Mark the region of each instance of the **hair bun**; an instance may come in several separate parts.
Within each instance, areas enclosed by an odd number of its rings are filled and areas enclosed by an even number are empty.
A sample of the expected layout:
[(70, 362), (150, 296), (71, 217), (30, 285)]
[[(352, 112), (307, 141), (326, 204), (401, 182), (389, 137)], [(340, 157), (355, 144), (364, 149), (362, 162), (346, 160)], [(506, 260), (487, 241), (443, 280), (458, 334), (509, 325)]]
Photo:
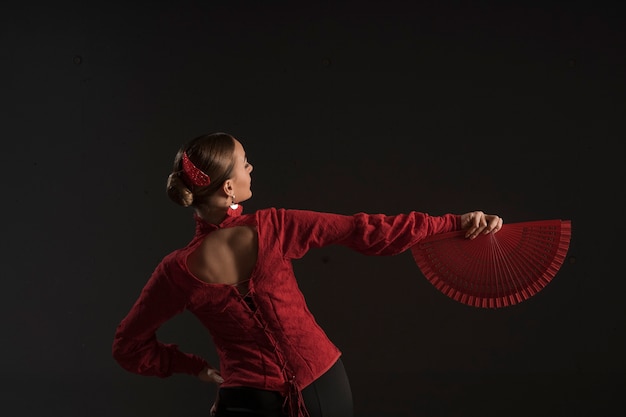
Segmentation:
[(166, 188), (167, 193), (169, 198), (177, 204), (186, 207), (192, 205), (193, 201), (193, 194), (192, 192), (185, 183), (181, 175), (181, 171), (174, 171), (168, 176)]

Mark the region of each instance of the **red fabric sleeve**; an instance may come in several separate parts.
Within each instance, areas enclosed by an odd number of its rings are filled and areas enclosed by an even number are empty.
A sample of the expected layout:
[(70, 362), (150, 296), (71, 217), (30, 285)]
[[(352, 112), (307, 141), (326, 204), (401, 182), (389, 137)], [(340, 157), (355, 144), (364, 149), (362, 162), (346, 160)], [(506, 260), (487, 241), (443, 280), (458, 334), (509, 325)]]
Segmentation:
[(360, 213), (355, 215), (355, 228), (344, 244), (366, 255), (395, 255), (403, 252), (416, 244), (427, 236), (460, 229), (460, 215), (448, 214), (441, 216), (431, 216), (426, 213), (418, 212), (390, 216), (381, 214), (371, 215)]
[(171, 283), (164, 270), (163, 264), (160, 264), (144, 287), (139, 297), (129, 312), (117, 327), (112, 348), (112, 353), (115, 360), (126, 370), (137, 374), (149, 376), (167, 377), (175, 373), (184, 373), (196, 375), (208, 364), (203, 358), (195, 355), (181, 352), (175, 344), (165, 344), (157, 340), (156, 333), (158, 329), (163, 323), (184, 310), (186, 305), (186, 299), (177, 287)]
[(431, 216), (425, 213), (413, 212), (406, 214), (392, 215), (359, 213), (354, 215), (342, 215), (309, 211), (280, 209), (275, 211), (275, 221), (278, 227), (278, 238), (284, 255), (288, 258), (300, 258), (310, 249), (335, 244), (343, 245), (366, 255), (394, 255), (403, 252), (427, 236), (460, 229), (460, 215), (448, 214), (441, 216)]

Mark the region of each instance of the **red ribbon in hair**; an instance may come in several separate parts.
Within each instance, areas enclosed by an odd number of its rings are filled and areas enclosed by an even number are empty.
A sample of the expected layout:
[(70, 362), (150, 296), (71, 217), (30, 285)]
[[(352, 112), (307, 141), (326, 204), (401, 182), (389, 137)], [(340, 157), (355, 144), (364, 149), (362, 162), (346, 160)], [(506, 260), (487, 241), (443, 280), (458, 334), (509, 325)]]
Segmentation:
[(211, 181), (209, 176), (194, 165), (189, 158), (186, 152), (184, 152), (182, 158), (183, 173), (186, 178), (192, 185), (197, 186), (205, 186), (209, 185)]

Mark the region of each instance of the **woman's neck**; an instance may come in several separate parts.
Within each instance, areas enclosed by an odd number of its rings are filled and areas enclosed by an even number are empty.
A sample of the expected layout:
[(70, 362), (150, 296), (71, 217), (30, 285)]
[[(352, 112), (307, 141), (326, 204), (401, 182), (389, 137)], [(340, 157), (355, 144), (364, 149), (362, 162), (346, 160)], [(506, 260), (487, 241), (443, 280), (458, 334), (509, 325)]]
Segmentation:
[(209, 207), (205, 206), (203, 207), (199, 207), (195, 209), (197, 215), (201, 218), (208, 223), (217, 225), (223, 222), (227, 215), (227, 208), (217, 207)]

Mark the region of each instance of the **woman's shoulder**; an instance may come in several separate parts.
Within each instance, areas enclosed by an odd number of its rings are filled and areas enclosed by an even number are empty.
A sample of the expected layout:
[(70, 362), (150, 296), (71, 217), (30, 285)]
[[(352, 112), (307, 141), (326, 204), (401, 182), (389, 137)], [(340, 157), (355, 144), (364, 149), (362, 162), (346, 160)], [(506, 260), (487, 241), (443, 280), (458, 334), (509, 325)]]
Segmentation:
[(258, 209), (252, 213), (252, 215), (259, 216), (315, 216), (334, 215), (338, 213), (326, 212), (317, 210), (309, 209), (298, 208), (278, 207), (267, 207), (265, 208)]
[(259, 209), (254, 212), (253, 215), (257, 220), (262, 221), (273, 221), (278, 222), (282, 221), (286, 218), (291, 217), (297, 217), (302, 215), (307, 212), (312, 213), (307, 210), (287, 208), (283, 207), (268, 207)]
[(331, 225), (339, 223), (351, 222), (354, 215), (348, 215), (330, 212), (312, 210), (310, 209), (299, 209), (279, 207), (271, 207), (258, 210), (254, 214), (257, 226), (265, 227), (272, 225), (279, 229), (286, 227), (295, 227), (311, 225), (315, 224), (320, 225)]

